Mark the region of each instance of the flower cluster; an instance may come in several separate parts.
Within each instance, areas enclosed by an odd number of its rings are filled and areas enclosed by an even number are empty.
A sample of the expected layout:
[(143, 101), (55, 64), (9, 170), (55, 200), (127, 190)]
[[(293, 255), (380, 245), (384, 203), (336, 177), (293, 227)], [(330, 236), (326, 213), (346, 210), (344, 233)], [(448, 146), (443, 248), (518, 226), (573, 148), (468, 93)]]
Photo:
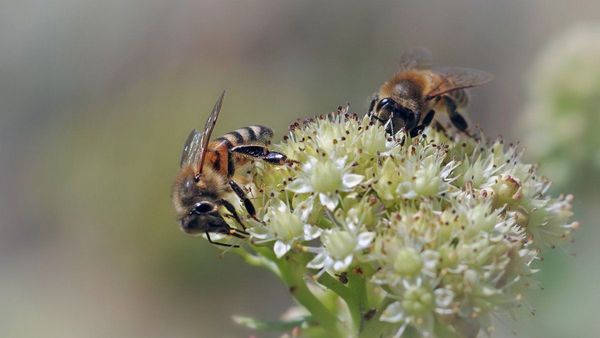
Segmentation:
[(571, 196), (553, 198), (546, 194), (550, 182), (537, 175), (535, 166), (521, 162), (521, 152), (513, 146), (504, 145), (502, 140), (490, 141), (454, 136), (428, 128), (422, 136), (411, 138), (401, 132), (394, 138), (387, 136), (382, 126), (341, 110), (332, 114), (296, 123), (283, 143), (272, 146), (299, 163), (291, 166), (274, 166), (258, 163), (252, 184), (260, 219), (250, 230), (252, 244), (242, 253), (249, 262), (269, 267), (286, 283), (295, 298), (310, 314), (292, 322), (309, 336), (338, 337), (475, 337), (479, 331), (491, 331), (490, 315), (519, 306), (526, 289), (532, 285), (533, 264), (542, 249), (567, 241), (578, 224), (571, 221)]
[(568, 30), (556, 38), (543, 50), (535, 64), (530, 77), (530, 99), (523, 115), (523, 140), (527, 146), (530, 155), (543, 163), (542, 170), (552, 176), (555, 185), (562, 187), (567, 186), (583, 191), (590, 183), (590, 177), (598, 182), (600, 178), (597, 174), (600, 170), (600, 137), (597, 130), (600, 125), (600, 25), (581, 25)]

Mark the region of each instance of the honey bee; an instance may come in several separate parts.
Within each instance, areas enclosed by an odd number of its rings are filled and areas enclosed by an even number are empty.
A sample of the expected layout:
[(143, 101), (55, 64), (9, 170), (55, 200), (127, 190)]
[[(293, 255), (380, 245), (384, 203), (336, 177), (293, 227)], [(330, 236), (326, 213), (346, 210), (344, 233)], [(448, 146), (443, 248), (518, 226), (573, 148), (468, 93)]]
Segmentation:
[(371, 119), (382, 123), (390, 135), (395, 135), (399, 130), (404, 129), (413, 137), (419, 134), (433, 121), (436, 114), (445, 111), (452, 125), (469, 136), (467, 120), (458, 112), (468, 105), (468, 97), (465, 89), (471, 87), (482, 85), (492, 80), (493, 76), (485, 72), (473, 69), (453, 67), (431, 67), (431, 54), (427, 49), (419, 48), (405, 53), (401, 57), (399, 70), (394, 77), (382, 85), (371, 101), (368, 113)]
[[(272, 164), (281, 165), (290, 162), (285, 155), (277, 152), (269, 151), (266, 146), (273, 135), (272, 129), (258, 125), (248, 126), (226, 134), (213, 140), (209, 141), (220, 111), (225, 92), (223, 92), (215, 104), (202, 133), (195, 129), (191, 131), (184, 146), (180, 162), (180, 168), (173, 185), (172, 200), (177, 214), (181, 229), (186, 233), (194, 235), (205, 234), (209, 242), (213, 244), (230, 247), (235, 245), (216, 242), (211, 239), (210, 233), (216, 233), (228, 235), (243, 239), (248, 235), (242, 222), (233, 205), (224, 198), (225, 193), (233, 191), (240, 199), (250, 216), (256, 220), (256, 212), (254, 206), (242, 188), (233, 179), (235, 170), (252, 159), (259, 159)], [(224, 219), (220, 211), (222, 206), (243, 229), (232, 228)]]

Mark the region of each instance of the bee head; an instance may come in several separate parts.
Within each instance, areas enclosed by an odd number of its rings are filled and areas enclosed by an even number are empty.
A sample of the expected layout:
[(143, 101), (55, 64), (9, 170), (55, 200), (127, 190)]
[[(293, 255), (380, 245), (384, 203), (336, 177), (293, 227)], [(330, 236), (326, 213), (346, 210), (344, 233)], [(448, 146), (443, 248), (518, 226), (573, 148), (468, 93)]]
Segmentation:
[(208, 231), (213, 232), (220, 232), (220, 230), (227, 230), (229, 226), (218, 212), (218, 204), (210, 200), (202, 200), (193, 204), (190, 208), (187, 214), (183, 215), (180, 221), (181, 230), (188, 234), (200, 234)]
[(379, 119), (384, 123), (387, 133), (393, 134), (403, 128), (407, 130), (411, 130), (417, 125), (418, 117), (418, 113), (404, 105), (400, 104), (392, 98), (385, 98), (380, 100), (376, 107)]

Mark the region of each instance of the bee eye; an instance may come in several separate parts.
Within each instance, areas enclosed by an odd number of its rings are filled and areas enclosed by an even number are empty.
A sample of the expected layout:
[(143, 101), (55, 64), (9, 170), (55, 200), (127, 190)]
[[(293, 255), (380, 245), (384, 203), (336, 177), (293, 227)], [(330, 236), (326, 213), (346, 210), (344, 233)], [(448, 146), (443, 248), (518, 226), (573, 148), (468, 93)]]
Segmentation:
[(214, 209), (214, 205), (212, 203), (206, 202), (199, 202), (201, 203), (196, 203), (194, 207), (193, 212), (197, 214), (202, 214), (210, 212)]
[(391, 110), (391, 107), (396, 104), (395, 103), (392, 99), (388, 98), (385, 98), (378, 102), (376, 109), (377, 109), (377, 111), (383, 110), (381, 109)]

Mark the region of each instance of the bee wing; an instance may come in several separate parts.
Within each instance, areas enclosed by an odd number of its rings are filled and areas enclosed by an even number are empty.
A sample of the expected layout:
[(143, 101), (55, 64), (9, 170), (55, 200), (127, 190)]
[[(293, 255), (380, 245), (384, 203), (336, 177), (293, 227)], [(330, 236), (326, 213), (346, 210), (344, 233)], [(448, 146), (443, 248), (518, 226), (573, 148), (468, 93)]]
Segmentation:
[(426, 99), (430, 99), (455, 90), (477, 86), (487, 83), (493, 79), (492, 75), (483, 71), (473, 69), (456, 67), (442, 67), (431, 70), (438, 83), (434, 85), (432, 89), (426, 94)]
[(198, 151), (198, 155), (199, 157), (197, 162), (196, 172), (201, 173), (206, 155), (207, 147), (210, 140), (211, 135), (217, 120), (219, 114), (221, 109), (222, 103), (225, 94), (224, 90), (215, 104), (209, 117), (207, 120), (200, 138), (199, 143), (200, 147)]
[(431, 52), (427, 49), (422, 47), (418, 47), (407, 51), (403, 53), (400, 57), (399, 66), (400, 70), (419, 69), (426, 69), (430, 67), (432, 63), (432, 56)]
[(185, 143), (181, 156), (180, 163), (180, 167), (193, 163), (194, 163), (197, 158), (200, 147), (201, 133), (197, 129), (193, 129), (190, 133)]

